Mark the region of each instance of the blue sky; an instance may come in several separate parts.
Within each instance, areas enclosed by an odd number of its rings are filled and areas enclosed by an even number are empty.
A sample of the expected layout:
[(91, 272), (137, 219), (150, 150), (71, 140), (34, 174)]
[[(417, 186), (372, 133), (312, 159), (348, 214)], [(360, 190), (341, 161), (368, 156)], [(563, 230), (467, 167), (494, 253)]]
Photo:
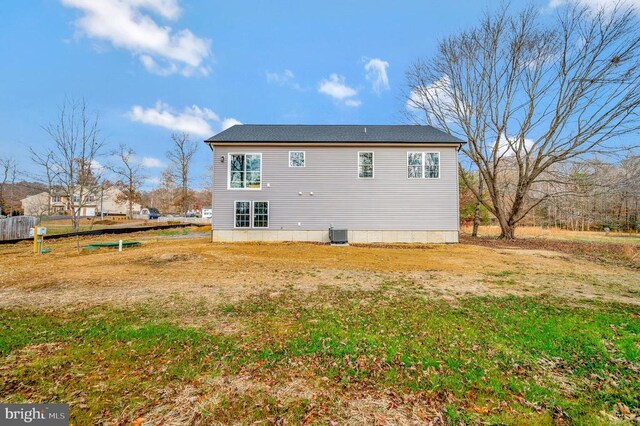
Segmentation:
[[(148, 188), (152, 188), (164, 165), (172, 130), (187, 131), (196, 139), (203, 139), (234, 123), (373, 124), (403, 123), (405, 71), (415, 59), (432, 55), (440, 38), (475, 24), (485, 9), (495, 6), (495, 1), (460, 0), (440, 1), (259, 1), (113, 0), (15, 0), (4, 2), (0, 16), (0, 157), (14, 157), (25, 171), (32, 170), (28, 157), (28, 147), (43, 147), (48, 139), (41, 126), (53, 121), (65, 97), (84, 98), (92, 111), (99, 113), (103, 135), (113, 150), (122, 142), (133, 147), (147, 168)], [(210, 155), (203, 143), (197, 158), (194, 175), (203, 180)], [(539, 0), (533, 3), (547, 9), (567, 0)], [(516, 9), (529, 2), (512, 1)], [(600, 3), (607, 0), (579, 0)]]

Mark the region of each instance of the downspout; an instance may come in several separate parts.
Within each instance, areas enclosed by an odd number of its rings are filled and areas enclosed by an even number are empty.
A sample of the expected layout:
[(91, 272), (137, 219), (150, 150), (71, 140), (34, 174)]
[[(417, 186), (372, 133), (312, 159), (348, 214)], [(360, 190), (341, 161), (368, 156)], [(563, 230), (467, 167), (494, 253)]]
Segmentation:
[(212, 216), (210, 221), (211, 223), (211, 230), (210, 241), (213, 242), (214, 240), (213, 231), (214, 233), (213, 227), (214, 217), (213, 213), (214, 209), (214, 195), (215, 173), (215, 150), (214, 146), (210, 143), (208, 143), (209, 148), (211, 149), (212, 157), (211, 183), (211, 208)]
[(457, 171), (456, 176), (456, 188), (457, 198), (456, 196), (457, 204), (457, 212), (458, 234), (458, 243), (460, 240), (460, 230), (461, 226), (460, 221), (460, 197), (459, 190), (460, 192), (459, 183), (460, 164), (459, 161), (459, 152), (461, 151), (463, 143), (467, 143), (461, 141), (458, 146), (456, 152), (456, 167)]
[(459, 157), (459, 152), (461, 148), (461, 143), (456, 151), (456, 203), (457, 209), (456, 207), (457, 222), (458, 244), (460, 240), (460, 210), (459, 177), (460, 170)]

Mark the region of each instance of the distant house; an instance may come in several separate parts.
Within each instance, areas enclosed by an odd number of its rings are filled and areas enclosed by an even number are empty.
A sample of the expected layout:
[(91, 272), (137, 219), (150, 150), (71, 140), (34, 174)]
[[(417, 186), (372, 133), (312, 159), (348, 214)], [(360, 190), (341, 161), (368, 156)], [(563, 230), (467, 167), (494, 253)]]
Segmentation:
[(218, 241), (279, 240), (329, 241), (329, 228), (347, 230), (349, 242), (457, 242), (459, 229), (458, 186), (458, 151), (463, 141), (430, 126), (404, 125), (236, 125), (206, 140), (212, 151), (213, 163), (213, 238)]
[[(72, 200), (68, 196), (55, 192), (51, 196), (46, 192), (41, 193), (27, 197), (21, 200), (23, 210), (25, 215), (35, 216), (48, 215), (57, 215), (70, 214), (73, 208), (80, 209), (79, 216), (88, 217), (94, 217), (102, 212), (107, 215), (123, 215), (128, 213), (128, 207), (127, 202), (121, 200), (122, 191), (114, 187), (106, 188), (97, 194), (82, 195), (86, 199), (81, 204), (80, 199), (80, 195), (75, 195)], [(139, 212), (142, 207), (138, 204), (134, 204), (133, 209), (135, 213)]]
[(25, 216), (40, 216), (48, 214), (49, 206), (49, 200), (50, 198), (48, 192), (42, 192), (37, 194), (25, 197), (26, 198), (21, 199), (21, 205)]

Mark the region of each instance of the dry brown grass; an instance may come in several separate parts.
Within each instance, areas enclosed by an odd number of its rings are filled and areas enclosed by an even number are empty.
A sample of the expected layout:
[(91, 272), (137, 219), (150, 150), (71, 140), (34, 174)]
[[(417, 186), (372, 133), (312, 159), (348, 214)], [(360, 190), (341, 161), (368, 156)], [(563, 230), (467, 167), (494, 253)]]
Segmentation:
[[(142, 232), (128, 235), (80, 237), (81, 245), (124, 239), (144, 242), (141, 246), (123, 251), (104, 249), (76, 254), (76, 239), (51, 240), (52, 253), (36, 258), (27, 243), (0, 246), (0, 311), (4, 312), (9, 337), (3, 342), (7, 354), (0, 368), (0, 393), (7, 401), (54, 400), (70, 403), (76, 424), (286, 424), (430, 424), (460, 423), (453, 415), (462, 412), (491, 423), (519, 423), (530, 418), (547, 425), (559, 406), (545, 401), (575, 401), (575, 406), (589, 405), (589, 415), (604, 408), (594, 393), (604, 379), (616, 382), (598, 392), (610, 400), (636, 394), (637, 363), (620, 360), (622, 347), (635, 336), (633, 326), (640, 304), (640, 270), (591, 260), (578, 252), (550, 250), (529, 241), (526, 246), (486, 239), (487, 244), (366, 246), (335, 247), (302, 243), (214, 243), (190, 233), (170, 234)], [(598, 369), (591, 350), (595, 332), (615, 357), (601, 364), (620, 374), (607, 375)], [(485, 373), (488, 381), (469, 381), (466, 368)], [(460, 296), (549, 295), (554, 297), (465, 298)], [(531, 389), (533, 384), (546, 393), (523, 397), (516, 389)], [(618, 301), (637, 306), (583, 303), (588, 300)], [(576, 368), (592, 368), (595, 374), (573, 377)], [(606, 416), (625, 414), (606, 407)], [(513, 339), (513, 324), (520, 331)]]
[(205, 225), (201, 226), (198, 226), (190, 228), (191, 230), (191, 232), (211, 232), (212, 228), (211, 225)]
[[(640, 234), (636, 233), (618, 232), (590, 231), (576, 231), (554, 228), (545, 228), (533, 226), (524, 226), (516, 228), (516, 238), (538, 238), (575, 241), (596, 242), (610, 242), (640, 245)], [(500, 230), (499, 226), (480, 226), (479, 231), (479, 236), (496, 237), (500, 235)], [(461, 228), (462, 233), (471, 234), (472, 226), (466, 225)]]
[(170, 303), (177, 298), (189, 300), (204, 299), (213, 304), (231, 303), (257, 294), (276, 293), (290, 289), (312, 292), (323, 286), (346, 288), (374, 289), (386, 282), (402, 280), (405, 285), (417, 288), (426, 295), (454, 300), (461, 295), (547, 294), (583, 299), (615, 300), (630, 303), (640, 303), (640, 271), (599, 264), (574, 255), (547, 250), (528, 250), (470, 245), (431, 245), (401, 249), (390, 247), (338, 247), (301, 243), (210, 243), (207, 238), (165, 239), (146, 233), (119, 236), (82, 237), (81, 245), (101, 241), (113, 241), (117, 238), (143, 241), (143, 246), (119, 252), (106, 249), (77, 254), (74, 239), (59, 240), (47, 245), (54, 251), (40, 257), (33, 256), (27, 243), (0, 247), (0, 306), (43, 306), (73, 308), (106, 304), (123, 305), (154, 300)]

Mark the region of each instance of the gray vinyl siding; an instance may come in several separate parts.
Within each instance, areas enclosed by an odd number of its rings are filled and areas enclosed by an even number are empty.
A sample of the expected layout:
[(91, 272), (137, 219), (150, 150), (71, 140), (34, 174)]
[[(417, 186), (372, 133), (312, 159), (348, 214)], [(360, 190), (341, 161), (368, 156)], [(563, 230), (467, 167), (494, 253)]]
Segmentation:
[[(338, 146), (214, 146), (214, 182), (213, 217), (214, 229), (228, 230), (234, 228), (234, 201), (269, 201), (270, 230), (326, 230), (331, 226), (353, 230), (417, 230), (458, 231), (457, 147), (449, 146), (358, 147)], [(262, 153), (262, 190), (228, 190), (228, 153)], [(407, 179), (407, 152), (423, 152), (440, 151), (440, 179)], [(374, 152), (374, 179), (358, 178), (358, 151)], [(305, 168), (290, 168), (288, 153), (293, 150), (305, 151)], [(219, 160), (222, 156), (226, 157), (224, 163)]]

